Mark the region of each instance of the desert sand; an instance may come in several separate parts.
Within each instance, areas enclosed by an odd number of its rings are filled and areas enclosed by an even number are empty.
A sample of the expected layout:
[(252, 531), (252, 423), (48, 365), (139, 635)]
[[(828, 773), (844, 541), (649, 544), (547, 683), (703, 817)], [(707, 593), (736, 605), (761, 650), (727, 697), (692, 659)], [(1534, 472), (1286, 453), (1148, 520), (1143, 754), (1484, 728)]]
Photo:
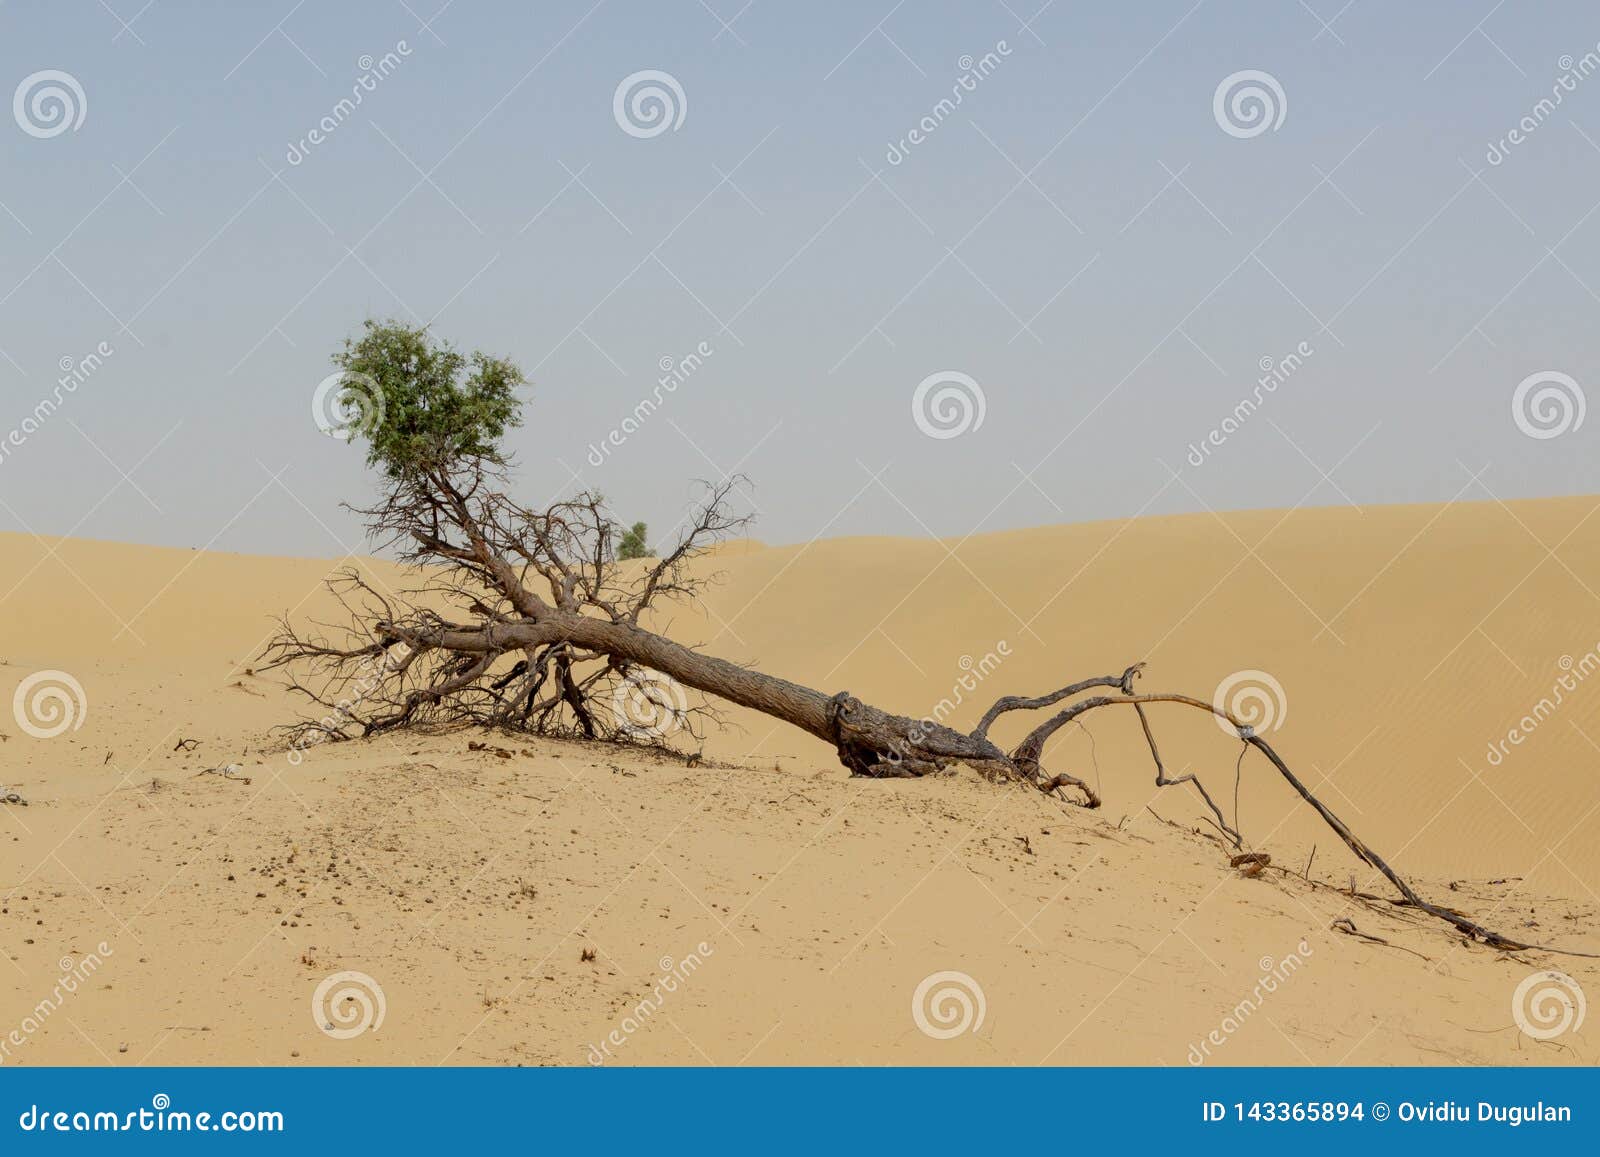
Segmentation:
[[(825, 746), (772, 720), (737, 713), (707, 740), (700, 765), (635, 748), (461, 733), (316, 746), (296, 765), (271, 729), (303, 713), (275, 675), (253, 671), (275, 613), (306, 619), (328, 610), (318, 583), (340, 561), (392, 582), (389, 563), (211, 553), (0, 535), (0, 687), (5, 699), (34, 671), (70, 672), (86, 696), (77, 729), (38, 739), (0, 713), (0, 783), (27, 800), (0, 808), (0, 1036), (2, 1064), (1119, 1064), (1595, 1064), (1595, 1023), (1540, 1041), (1518, 1028), (1511, 1002), (1525, 976), (1553, 967), (1600, 995), (1596, 960), (1467, 944), (1445, 924), (1343, 892), (1391, 893), (1253, 754), (1242, 764), (1239, 818), (1247, 842), (1293, 874), (1233, 870), (1189, 787), (1158, 788), (1133, 714), (1099, 711), (1059, 738), (1049, 761), (1098, 785), (1106, 805), (1095, 812), (959, 771), (918, 781), (851, 780)], [(966, 540), (842, 539), (779, 547), (735, 543), (713, 560), (724, 579), (704, 607), (672, 618), (672, 635), (799, 681), (918, 716), (951, 699), (951, 723), (969, 727), (993, 699), (1149, 662), (1143, 688), (1210, 695), (1233, 672), (1265, 671), (1282, 687), (1271, 740), (1321, 797), (1426, 895), (1516, 938), (1600, 953), (1600, 672), (1586, 681), (1600, 632), (1600, 501), (1573, 499), (1147, 518), (974, 536)], [(1152, 709), (1170, 770), (1196, 772), (1232, 814), (1238, 743), (1197, 711)], [(364, 972), (383, 992), (383, 1021), (347, 1038), (328, 1034), (311, 1007), (320, 982), (341, 971)], [(936, 973), (958, 973), (971, 1013), (948, 1001), (914, 1016), (917, 987)], [(1572, 686), (1552, 713), (1537, 708), (1564, 674)]]

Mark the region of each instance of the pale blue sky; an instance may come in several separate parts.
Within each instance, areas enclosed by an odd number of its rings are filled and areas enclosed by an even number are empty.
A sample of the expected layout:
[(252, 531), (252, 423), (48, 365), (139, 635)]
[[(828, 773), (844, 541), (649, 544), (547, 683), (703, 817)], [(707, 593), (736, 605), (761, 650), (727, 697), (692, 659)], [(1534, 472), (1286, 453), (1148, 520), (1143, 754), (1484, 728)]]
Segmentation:
[[(338, 501), (366, 496), (359, 453), (319, 433), (309, 407), (332, 350), (370, 314), (432, 320), (440, 335), (518, 359), (534, 382), (526, 424), (513, 438), (530, 501), (584, 483), (606, 491), (624, 517), (670, 527), (694, 478), (739, 469), (754, 478), (758, 537), (780, 542), (851, 533), (952, 534), (1147, 512), (1565, 494), (1596, 490), (1597, 418), (1552, 439), (1527, 437), (1512, 418), (1512, 393), (1530, 375), (1555, 370), (1592, 392), (1600, 334), (1600, 75), (1576, 81), (1553, 110), (1533, 111), (1600, 36), (1592, 5), (1257, 3), (805, 3), (729, 0), (526, 4), (380, 0), (333, 4), (11, 0), (0, 8), (0, 96), (44, 69), (69, 73), (84, 93), (81, 126), (0, 121), (0, 443), (53, 391), (59, 363), (111, 345), (103, 366), (0, 457), (0, 528), (234, 550), (334, 554), (360, 541)], [(622, 78), (647, 68), (671, 74), (685, 94), (680, 127), (641, 139), (618, 126), (612, 100)], [(943, 371), (968, 375), (984, 395), (984, 423), (951, 439), (926, 437), (911, 415), (917, 384)], [(1213, 116), (1218, 83), (1243, 69), (1269, 72), (1284, 92), (1283, 123), (1254, 137), (1229, 135)], [(681, 358), (705, 341), (714, 353), (597, 467), (587, 456), (653, 389), (661, 358)], [(1189, 451), (1255, 390), (1261, 359), (1282, 359), (1304, 342), (1314, 352), (1196, 467)], [(285, 157), (355, 86), (363, 55), (379, 58), (405, 41), (408, 55), (297, 165)], [(1004, 41), (1008, 51), (948, 117), (933, 112), (963, 68)], [(939, 125), (893, 165), (887, 150), (931, 114)], [(1485, 154), (1526, 116), (1539, 123), (1495, 165)]]

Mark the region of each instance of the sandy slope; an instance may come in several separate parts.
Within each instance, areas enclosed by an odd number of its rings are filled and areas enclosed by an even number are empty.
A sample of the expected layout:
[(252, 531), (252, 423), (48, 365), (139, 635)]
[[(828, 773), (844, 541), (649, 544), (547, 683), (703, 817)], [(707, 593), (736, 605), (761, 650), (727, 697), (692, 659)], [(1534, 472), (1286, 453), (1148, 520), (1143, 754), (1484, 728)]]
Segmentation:
[[(82, 729), (39, 740), (0, 717), (0, 779), (32, 802), (0, 807), (0, 942), (0, 1037), (20, 1025), (25, 1044), (0, 1047), (1, 1063), (583, 1063), (614, 1029), (616, 1063), (1187, 1063), (1212, 1031), (1211, 1063), (1595, 1063), (1594, 1025), (1540, 1044), (1513, 1026), (1512, 991), (1535, 967), (1557, 967), (1600, 994), (1594, 961), (1466, 947), (1440, 927), (1276, 875), (1245, 880), (1230, 871), (1184, 788), (1158, 792), (1132, 716), (1096, 716), (1057, 744), (1052, 761), (1100, 783), (1108, 806), (1094, 814), (960, 775), (915, 783), (849, 781), (820, 744), (754, 716), (708, 743), (712, 765), (691, 770), (648, 754), (552, 743), (508, 743), (509, 757), (467, 750), (467, 735), (318, 748), (297, 768), (271, 749), (267, 729), (294, 710), (272, 683), (244, 671), (278, 611), (317, 614), (327, 561), (252, 558), (0, 535), (0, 692), (41, 668), (71, 671), (89, 698)], [(917, 714), (960, 698), (952, 722), (970, 724), (990, 700), (1149, 660), (1148, 685), (1207, 696), (1232, 671), (1269, 671), (1288, 703), (1273, 741), (1357, 831), (1430, 892), (1517, 936), (1600, 951), (1600, 677), (1578, 678), (1600, 638), (1600, 521), (1594, 499), (1146, 519), (981, 536), (962, 543), (861, 539), (723, 552), (724, 582), (702, 617), (679, 615), (674, 633), (794, 678)], [(1245, 835), (1276, 858), (1329, 885), (1382, 889), (1258, 762), (1246, 762), (1241, 791)], [(1158, 710), (1153, 717), (1172, 769), (1197, 771), (1231, 805), (1236, 746), (1204, 717)], [(387, 1002), (382, 1028), (342, 1041), (320, 1031), (310, 1011), (318, 981), (347, 968), (375, 977)], [(939, 971), (965, 972), (984, 994), (983, 1026), (945, 1041), (919, 1031), (911, 1009), (918, 982)], [(1493, 762), (1487, 750), (1550, 692), (1573, 659), (1563, 703)], [(31, 1028), (38, 1004), (92, 952), (99, 969)], [(636, 1033), (622, 1026), (665, 971), (675, 980)], [(231, 761), (250, 782), (196, 773)], [(1331, 929), (1341, 915), (1386, 946)], [(959, 688), (967, 667), (990, 671), (974, 692)]]

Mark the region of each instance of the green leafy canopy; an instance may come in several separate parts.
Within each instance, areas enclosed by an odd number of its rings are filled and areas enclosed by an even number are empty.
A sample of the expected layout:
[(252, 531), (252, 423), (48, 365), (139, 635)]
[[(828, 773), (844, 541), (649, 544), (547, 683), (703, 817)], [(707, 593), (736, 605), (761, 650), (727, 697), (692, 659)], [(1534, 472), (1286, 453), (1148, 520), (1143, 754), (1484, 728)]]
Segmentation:
[(653, 557), (653, 552), (649, 549), (647, 524), (640, 520), (622, 533), (616, 553), (619, 559), (626, 560)]
[(362, 335), (349, 339), (332, 361), (347, 375), (343, 391), (375, 395), (364, 407), (360, 433), (369, 441), (368, 466), (380, 466), (392, 477), (410, 476), (474, 457), (502, 463), (500, 442), (507, 429), (520, 424), (518, 387), (527, 384), (522, 372), (512, 361), (475, 351), (469, 357), (429, 334), (426, 326), (409, 326), (396, 321), (367, 320)]

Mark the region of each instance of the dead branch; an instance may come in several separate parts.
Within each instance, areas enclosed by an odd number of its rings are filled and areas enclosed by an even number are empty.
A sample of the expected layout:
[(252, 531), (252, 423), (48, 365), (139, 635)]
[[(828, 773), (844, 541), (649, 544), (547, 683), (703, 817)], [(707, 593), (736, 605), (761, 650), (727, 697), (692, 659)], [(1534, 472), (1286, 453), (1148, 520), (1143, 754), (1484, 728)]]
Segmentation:
[(1431, 958), (1422, 953), (1402, 945), (1397, 945), (1381, 937), (1360, 931), (1349, 917), (1341, 917), (1334, 920), (1329, 927), (1342, 933), (1374, 944), (1394, 948), (1417, 956), (1425, 961), (1431, 961)]

